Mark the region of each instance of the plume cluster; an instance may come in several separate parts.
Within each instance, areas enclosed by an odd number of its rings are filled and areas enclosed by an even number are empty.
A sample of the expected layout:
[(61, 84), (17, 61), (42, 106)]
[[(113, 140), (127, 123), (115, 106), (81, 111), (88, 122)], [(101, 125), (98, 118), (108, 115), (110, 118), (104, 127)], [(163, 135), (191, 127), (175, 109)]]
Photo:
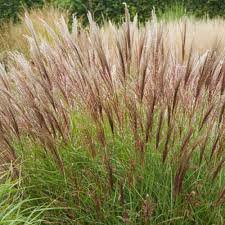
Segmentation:
[[(30, 19), (27, 15), (25, 19), (31, 35), (27, 37), (30, 47), (30, 59), (18, 52), (11, 53), (11, 59), (7, 66), (2, 64), (0, 68), (0, 130), (1, 164), (3, 170), (11, 162), (16, 174), (19, 157), (16, 151), (14, 143), (18, 142), (22, 144), (25, 137), (43, 146), (46, 154), (52, 158), (61, 172), (65, 172), (64, 162), (58, 147), (62, 143), (67, 143), (73, 139), (72, 116), (77, 113), (87, 116), (91, 120), (96, 132), (95, 138), (91, 137), (90, 131), (85, 128), (85, 135), (93, 158), (98, 154), (102, 154), (108, 173), (110, 188), (114, 189), (114, 170), (111, 165), (106, 128), (109, 127), (112, 139), (116, 134), (123, 137), (127, 131), (131, 133), (136, 156), (136, 160), (131, 166), (138, 164), (144, 167), (148, 156), (148, 151), (157, 152), (161, 157), (161, 164), (173, 163), (175, 168), (173, 193), (175, 197), (181, 192), (186, 173), (191, 166), (199, 167), (205, 163), (213, 182), (224, 168), (225, 160), (225, 56), (221, 54), (217, 43), (200, 56), (187, 42), (187, 25), (185, 21), (181, 24), (180, 45), (176, 48), (170, 43), (167, 35), (169, 26), (158, 22), (154, 14), (151, 21), (143, 25), (138, 24), (137, 16), (131, 21), (127, 9), (125, 21), (119, 26), (109, 22), (105, 26), (99, 27), (88, 13), (89, 25), (86, 29), (80, 26), (75, 17), (70, 31), (63, 17), (56, 21), (54, 29), (42, 20), (42, 24), (48, 34), (48, 41), (36, 32)], [(224, 189), (215, 201), (220, 205), (224, 200)], [(105, 151), (95, 151), (97, 142)]]

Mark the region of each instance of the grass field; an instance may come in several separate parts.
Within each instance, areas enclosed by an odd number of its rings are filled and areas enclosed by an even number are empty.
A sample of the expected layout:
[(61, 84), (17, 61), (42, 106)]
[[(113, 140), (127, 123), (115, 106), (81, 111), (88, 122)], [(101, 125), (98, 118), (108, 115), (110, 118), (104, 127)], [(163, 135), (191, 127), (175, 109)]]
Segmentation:
[(0, 145), (1, 149), (0, 162), (1, 179), (0, 190), (0, 224), (122, 224), (135, 224), (154, 225), (159, 224), (182, 225), (225, 225), (225, 63), (224, 46), (225, 22), (219, 19), (211, 20), (201, 20), (183, 17), (174, 21), (157, 20), (155, 15), (145, 24), (139, 24), (136, 16), (132, 21), (126, 8), (124, 22), (118, 25), (107, 21), (99, 27), (88, 13), (89, 25), (83, 28), (75, 17), (68, 29), (66, 11), (61, 18), (59, 12), (53, 9), (44, 11), (33, 11), (19, 24), (5, 27), (1, 35), (2, 63), (0, 67)]

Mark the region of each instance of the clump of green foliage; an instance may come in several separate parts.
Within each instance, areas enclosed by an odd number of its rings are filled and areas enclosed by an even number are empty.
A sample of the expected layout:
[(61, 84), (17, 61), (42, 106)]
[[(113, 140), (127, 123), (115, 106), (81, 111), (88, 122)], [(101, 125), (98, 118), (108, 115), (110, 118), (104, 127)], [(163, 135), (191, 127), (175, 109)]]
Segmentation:
[[(26, 190), (22, 187), (20, 178), (16, 179), (12, 179), (9, 172), (7, 173), (1, 173), (0, 180), (1, 180), (0, 189), (0, 224), (8, 225), (9, 224), (14, 225), (18, 225), (22, 224), (27, 225), (36, 224), (40, 224), (43, 222), (42, 215), (46, 208), (43, 204), (42, 207), (40, 204), (35, 206), (35, 202), (38, 199), (32, 199), (26, 194)], [(50, 207), (48, 204), (48, 210)]]
[(2, 23), (8, 20), (16, 21), (17, 19), (17, 14), (20, 10), (22, 8), (20, 8), (21, 6), (20, 1), (14, 0), (15, 1), (11, 0), (11, 1), (0, 0), (0, 23)]
[(123, 4), (125, 1), (129, 8), (131, 16), (138, 14), (139, 16), (139, 20), (143, 22), (149, 19), (152, 10), (155, 8), (158, 16), (166, 14), (168, 15), (168, 10), (170, 13), (170, 18), (177, 18), (181, 12), (190, 14), (199, 17), (203, 17), (207, 16), (212, 17), (218, 17), (216, 16), (224, 17), (225, 13), (225, 4), (219, 0), (203, 0), (199, 1), (191, 0), (186, 1), (180, 0), (175, 1), (171, 0), (146, 0), (138, 2), (137, 1), (129, 0), (126, 1), (118, 0), (97, 1), (93, 0), (88, 1), (84, 0), (46, 0), (48, 1), (40, 0), (0, 0), (0, 22), (11, 19), (11, 20), (16, 21), (18, 18), (18, 13), (22, 11), (24, 8), (41, 7), (45, 4), (50, 4), (64, 9), (68, 9), (71, 14), (76, 14), (86, 25), (87, 21), (86, 15), (89, 10), (93, 14), (97, 22), (102, 22), (106, 19), (110, 19), (116, 22), (121, 22), (123, 15)]

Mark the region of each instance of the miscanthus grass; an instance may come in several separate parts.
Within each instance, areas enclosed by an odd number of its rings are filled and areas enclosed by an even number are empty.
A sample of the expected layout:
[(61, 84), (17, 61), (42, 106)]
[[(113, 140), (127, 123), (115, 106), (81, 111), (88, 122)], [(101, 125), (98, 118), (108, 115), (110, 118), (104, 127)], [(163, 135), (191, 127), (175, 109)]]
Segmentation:
[[(22, 217), (27, 219), (36, 218), (31, 224), (192, 224), (225, 224), (225, 175), (224, 171), (225, 157), (225, 59), (216, 42), (203, 54), (198, 54), (193, 47), (187, 45), (187, 22), (182, 23), (180, 35), (181, 44), (176, 48), (167, 40), (167, 29), (162, 22), (158, 23), (154, 13), (151, 20), (140, 27), (136, 16), (132, 22), (126, 8), (124, 23), (118, 26), (110, 22), (100, 28), (88, 13), (89, 27), (82, 28), (75, 17), (70, 31), (63, 17), (55, 21), (54, 30), (42, 19), (42, 24), (48, 34), (47, 40), (36, 32), (28, 15), (25, 20), (31, 34), (27, 37), (30, 47), (30, 59), (17, 52), (12, 52), (10, 62), (0, 67), (0, 126), (1, 168), (2, 174), (10, 168), (10, 178), (13, 183), (19, 180), (20, 185), (13, 187), (20, 196)], [(6, 181), (2, 180), (3, 188)], [(13, 224), (8, 221), (3, 224)]]

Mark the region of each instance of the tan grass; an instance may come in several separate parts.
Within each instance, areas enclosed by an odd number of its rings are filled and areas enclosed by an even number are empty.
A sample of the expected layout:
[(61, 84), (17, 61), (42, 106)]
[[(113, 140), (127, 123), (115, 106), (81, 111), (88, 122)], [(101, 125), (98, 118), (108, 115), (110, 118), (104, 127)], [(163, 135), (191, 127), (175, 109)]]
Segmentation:
[[(13, 24), (12, 22), (6, 23), (1, 25), (0, 42), (0, 54), (1, 58), (2, 58), (7, 55), (8, 50), (9, 51), (13, 51), (17, 50), (24, 53), (24, 54), (29, 55), (29, 46), (27, 40), (26, 35), (29, 35), (29, 31), (27, 28), (26, 24), (24, 22), (24, 14), (20, 14), (21, 22), (16, 23), (18, 24)], [(55, 25), (54, 22), (56, 18), (58, 18), (63, 15), (66, 19), (67, 21), (68, 15), (67, 11), (54, 8), (50, 6), (46, 6), (41, 9), (31, 9), (29, 12), (29, 16), (34, 26), (36, 31), (44, 37), (48, 37), (48, 34), (43, 26), (43, 24), (40, 20), (44, 20), (54, 29)]]
[(191, 44), (194, 51), (201, 55), (218, 43), (218, 53), (223, 53), (225, 48), (225, 42), (224, 38), (225, 32), (225, 21), (222, 19), (200, 19), (198, 20), (194, 18), (183, 18), (175, 22), (171, 21), (165, 24), (168, 30), (168, 34), (167, 38), (168, 44), (173, 46), (178, 49), (180, 49), (182, 45), (182, 33), (186, 27), (186, 42), (185, 46), (186, 52), (186, 59), (189, 54), (191, 48)]

